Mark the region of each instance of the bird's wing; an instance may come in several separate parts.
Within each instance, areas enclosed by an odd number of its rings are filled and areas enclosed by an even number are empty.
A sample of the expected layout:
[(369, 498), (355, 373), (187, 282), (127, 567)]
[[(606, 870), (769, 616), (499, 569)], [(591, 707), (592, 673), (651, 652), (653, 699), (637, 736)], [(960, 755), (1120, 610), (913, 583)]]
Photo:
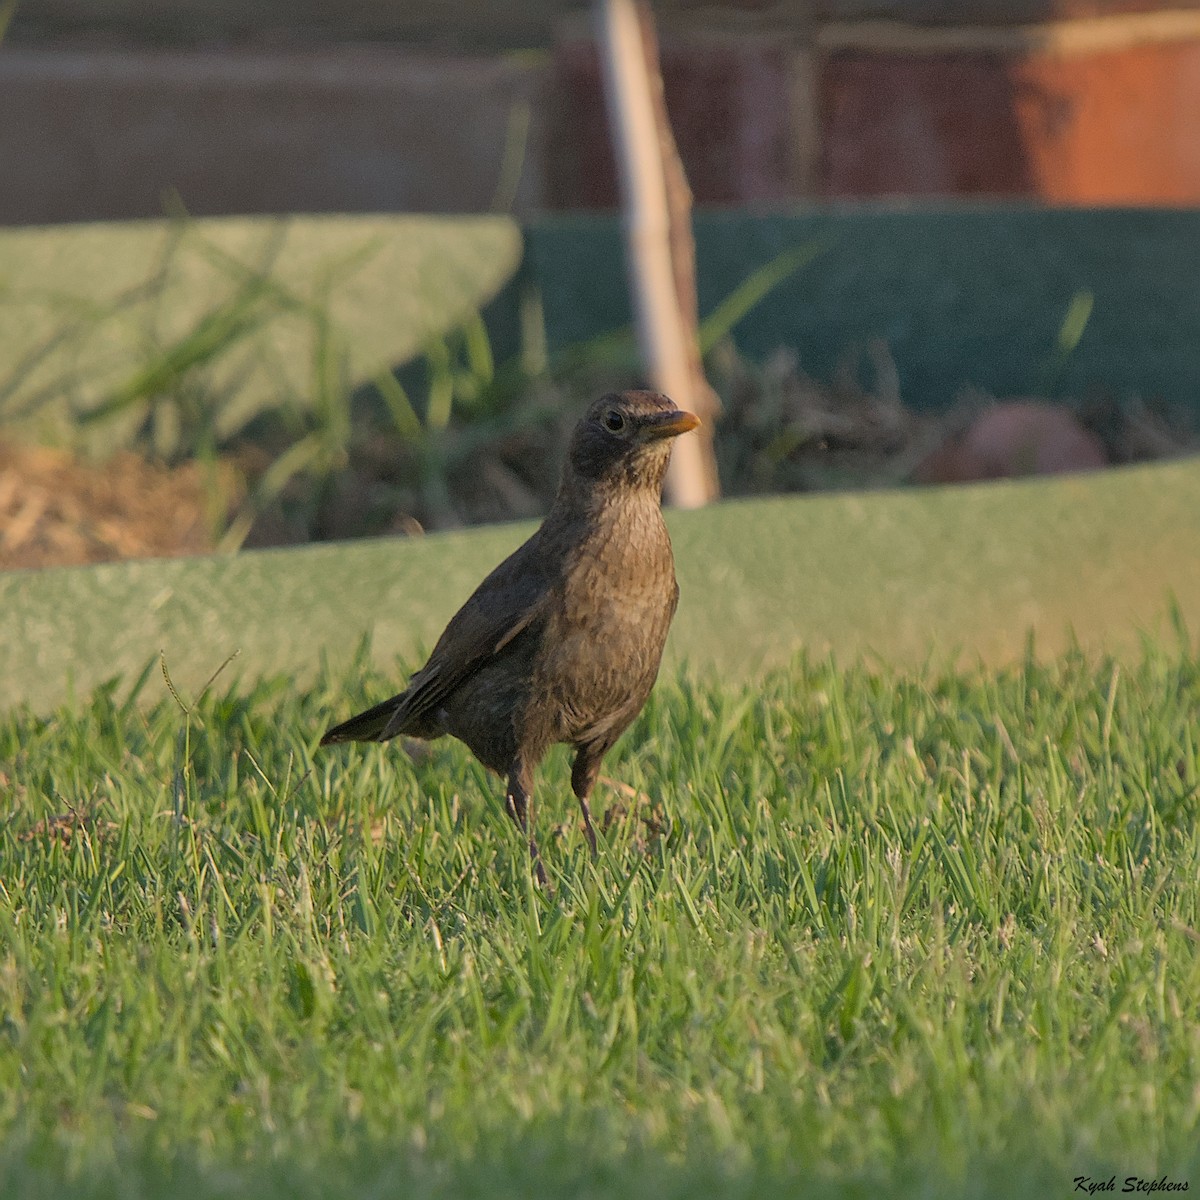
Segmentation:
[(380, 737), (384, 741), (439, 709), (454, 690), (525, 631), (538, 624), (547, 609), (556, 577), (556, 564), (541, 552), (537, 534), (496, 567), (481, 583), (447, 625), (425, 666), (413, 676)]

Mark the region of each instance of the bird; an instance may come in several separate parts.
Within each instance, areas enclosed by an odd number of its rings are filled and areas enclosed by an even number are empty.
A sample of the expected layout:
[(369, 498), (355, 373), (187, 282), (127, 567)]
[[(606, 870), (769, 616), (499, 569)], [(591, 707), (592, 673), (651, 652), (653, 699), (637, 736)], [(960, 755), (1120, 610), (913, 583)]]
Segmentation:
[(645, 705), (654, 684), (679, 595), (671, 542), (661, 511), (661, 494), (674, 439), (700, 425), (699, 419), (656, 391), (635, 390), (604, 395), (590, 405), (572, 432), (555, 499), (543, 523), (526, 542), (488, 574), (445, 627), (426, 664), (411, 677), (404, 691), (327, 730), (319, 744), (386, 741), (398, 735), (429, 741), (448, 734), (462, 741), (485, 766), (506, 780), (505, 809), (525, 837), (538, 881), (547, 886), (533, 826), (534, 771), (551, 746), (566, 743), (574, 749), (571, 783), (593, 858), (598, 847), (589, 801), (603, 758)]

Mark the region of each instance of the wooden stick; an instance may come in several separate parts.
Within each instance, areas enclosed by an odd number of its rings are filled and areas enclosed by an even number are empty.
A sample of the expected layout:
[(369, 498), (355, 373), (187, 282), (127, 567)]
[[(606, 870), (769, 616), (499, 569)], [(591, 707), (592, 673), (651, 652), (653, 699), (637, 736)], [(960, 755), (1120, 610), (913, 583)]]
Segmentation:
[[(663, 154), (638, 6), (634, 0), (596, 0), (596, 13), (607, 101), (622, 193), (627, 256), (639, 344), (644, 362), (655, 386), (682, 406), (708, 418), (707, 429), (711, 439), (712, 407), (708, 396), (696, 389), (693, 372), (699, 357), (694, 324), (691, 331), (692, 349), (680, 305), (671, 246), (671, 219)], [(667, 500), (682, 508), (700, 507), (716, 497), (715, 466), (711, 465), (711, 442), (694, 437), (682, 439), (675, 447), (666, 485)]]

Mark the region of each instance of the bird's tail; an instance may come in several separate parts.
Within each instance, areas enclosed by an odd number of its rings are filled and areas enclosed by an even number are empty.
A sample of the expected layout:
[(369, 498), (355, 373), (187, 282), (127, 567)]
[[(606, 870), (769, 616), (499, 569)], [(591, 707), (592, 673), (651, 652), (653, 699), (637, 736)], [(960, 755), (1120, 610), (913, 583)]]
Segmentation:
[(392, 716), (395, 712), (401, 696), (399, 695), (384, 701), (361, 713), (329, 729), (323, 736), (319, 745), (323, 746), (336, 743), (351, 741), (379, 741)]

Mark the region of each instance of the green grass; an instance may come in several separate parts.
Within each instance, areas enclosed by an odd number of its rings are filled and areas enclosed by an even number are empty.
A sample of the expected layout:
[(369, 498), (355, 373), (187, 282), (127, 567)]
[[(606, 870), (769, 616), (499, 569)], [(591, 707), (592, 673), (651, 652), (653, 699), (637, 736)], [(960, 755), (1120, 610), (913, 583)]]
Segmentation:
[(605, 767), (665, 812), (661, 833), (645, 823), (646, 803), (605, 792), (636, 813), (613, 821), (596, 865), (588, 860), (559, 754), (541, 770), (538, 823), (555, 894), (539, 893), (492, 782), (456, 743), (439, 743), (421, 763), (390, 747), (313, 753), (326, 721), (382, 694), (390, 680), (363, 670), (323, 679), (302, 696), (287, 679), (213, 688), (185, 715), (152, 672), (134, 699), (113, 685), (45, 719), (18, 712), (0, 718), (0, 1012), (0, 1194), (7, 1196), (448, 1196), (1068, 1195), (1078, 1175), (1200, 1180), (1200, 758), (1195, 737), (1200, 663), (1186, 648), (1151, 648), (1120, 663), (1082, 658), (950, 674), (799, 662), (746, 688), (668, 677)]

